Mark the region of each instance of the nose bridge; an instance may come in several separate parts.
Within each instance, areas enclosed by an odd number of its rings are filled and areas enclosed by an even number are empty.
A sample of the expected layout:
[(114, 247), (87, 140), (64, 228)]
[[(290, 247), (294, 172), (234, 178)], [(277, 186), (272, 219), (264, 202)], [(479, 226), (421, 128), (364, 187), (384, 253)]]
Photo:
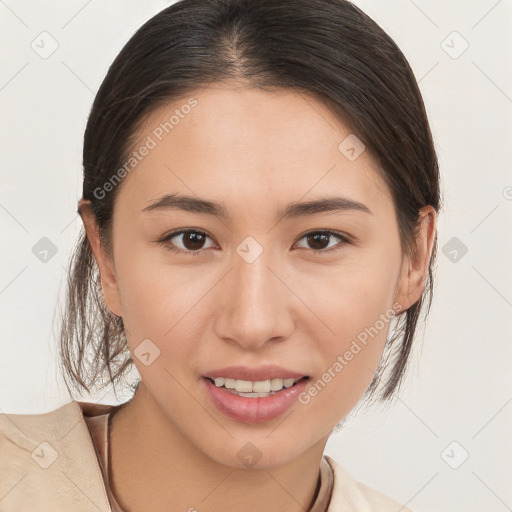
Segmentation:
[(290, 313), (287, 309), (287, 300), (284, 287), (275, 274), (272, 251), (264, 248), (253, 239), (242, 242), (238, 247), (232, 258), (232, 270), (229, 274), (228, 279), (229, 285), (222, 290), (221, 310), (218, 316), (217, 333), (221, 338), (230, 338), (247, 348), (258, 348), (271, 338), (286, 337), (290, 335), (292, 324)]
[(238, 257), (238, 261), (234, 262), (235, 295), (239, 306), (244, 306), (244, 310), (248, 309), (254, 311), (265, 309), (270, 306), (271, 299), (270, 288), (275, 288), (275, 277), (269, 269), (269, 263), (268, 250), (265, 255), (261, 254), (258, 258), (253, 261), (247, 261), (242, 257)]

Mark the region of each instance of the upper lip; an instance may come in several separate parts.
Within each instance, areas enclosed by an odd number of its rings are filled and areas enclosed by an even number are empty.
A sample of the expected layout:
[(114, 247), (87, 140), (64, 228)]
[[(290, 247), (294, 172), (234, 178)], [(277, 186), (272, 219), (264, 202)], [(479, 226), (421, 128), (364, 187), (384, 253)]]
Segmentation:
[(307, 375), (293, 371), (274, 365), (265, 365), (257, 367), (233, 366), (208, 372), (205, 376), (214, 379), (218, 377), (230, 378), (235, 380), (258, 381), (277, 379), (298, 379), (307, 376)]

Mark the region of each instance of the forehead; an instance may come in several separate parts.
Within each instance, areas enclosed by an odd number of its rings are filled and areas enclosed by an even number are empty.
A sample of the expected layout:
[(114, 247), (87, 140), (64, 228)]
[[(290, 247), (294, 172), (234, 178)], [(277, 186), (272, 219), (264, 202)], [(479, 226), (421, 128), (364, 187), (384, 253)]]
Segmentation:
[[(132, 149), (139, 153), (136, 164), (126, 177), (123, 188), (129, 189), (131, 201), (142, 206), (166, 193), (180, 191), (194, 195), (248, 205), (253, 199), (260, 201), (264, 197), (275, 202), (276, 196), (296, 200), (332, 192), (342, 193), (357, 201), (385, 202), (390, 200), (389, 190), (383, 181), (369, 152), (365, 150), (354, 160), (353, 153), (346, 153), (347, 146), (354, 146), (357, 154), (362, 148), (346, 123), (325, 103), (306, 93), (282, 89), (267, 91), (255, 88), (217, 84), (196, 91), (161, 106), (146, 118), (137, 133), (137, 139)], [(142, 151), (144, 145), (151, 149)]]

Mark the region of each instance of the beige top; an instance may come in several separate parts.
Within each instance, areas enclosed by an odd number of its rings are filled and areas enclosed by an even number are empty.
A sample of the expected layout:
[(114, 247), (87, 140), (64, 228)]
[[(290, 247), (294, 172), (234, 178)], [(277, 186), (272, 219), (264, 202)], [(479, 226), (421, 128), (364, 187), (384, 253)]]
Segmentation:
[[(36, 511), (41, 512), (66, 512), (70, 511), (91, 512), (122, 512), (112, 495), (109, 484), (108, 443), (108, 417), (114, 406), (73, 401), (54, 410), (39, 414), (18, 414), (0, 413), (0, 512)], [(312, 511), (323, 512), (412, 512), (408, 508), (375, 489), (355, 480), (340, 464), (328, 456), (324, 456), (321, 462), (319, 478), (320, 487)]]
[[(112, 512), (124, 512), (116, 500), (110, 487), (110, 442), (110, 426), (112, 414), (117, 408), (113, 407), (110, 412), (95, 416), (84, 416), (94, 444), (102, 472), (105, 485)], [(313, 505), (309, 510), (312, 512), (327, 512), (332, 492), (334, 479), (333, 470), (324, 456), (321, 461), (319, 479), (316, 496)]]

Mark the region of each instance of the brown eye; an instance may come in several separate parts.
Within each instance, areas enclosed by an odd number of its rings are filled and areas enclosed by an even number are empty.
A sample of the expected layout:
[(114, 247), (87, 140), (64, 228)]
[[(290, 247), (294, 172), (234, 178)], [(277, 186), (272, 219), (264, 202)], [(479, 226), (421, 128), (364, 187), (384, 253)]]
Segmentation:
[(310, 234), (306, 236), (307, 241), (311, 248), (316, 250), (320, 250), (324, 249), (328, 246), (329, 242), (330, 236), (329, 234), (321, 233), (316, 233), (314, 234)]
[[(347, 238), (338, 233), (330, 231), (315, 231), (305, 234), (301, 239), (305, 239), (307, 243), (307, 247), (305, 247), (313, 250), (313, 252), (326, 252), (330, 251), (332, 247), (340, 246), (344, 245), (350, 241)], [(337, 239), (341, 242), (337, 244), (330, 244), (332, 239)]]
[(206, 238), (204, 234), (197, 232), (187, 232), (183, 234), (182, 242), (186, 249), (191, 250), (197, 250), (202, 249)]
[(162, 240), (160, 242), (166, 249), (179, 253), (187, 253), (195, 255), (203, 252), (206, 250), (205, 245), (206, 240), (210, 238), (206, 233), (196, 230), (180, 230), (182, 231), (175, 232), (168, 235)]

